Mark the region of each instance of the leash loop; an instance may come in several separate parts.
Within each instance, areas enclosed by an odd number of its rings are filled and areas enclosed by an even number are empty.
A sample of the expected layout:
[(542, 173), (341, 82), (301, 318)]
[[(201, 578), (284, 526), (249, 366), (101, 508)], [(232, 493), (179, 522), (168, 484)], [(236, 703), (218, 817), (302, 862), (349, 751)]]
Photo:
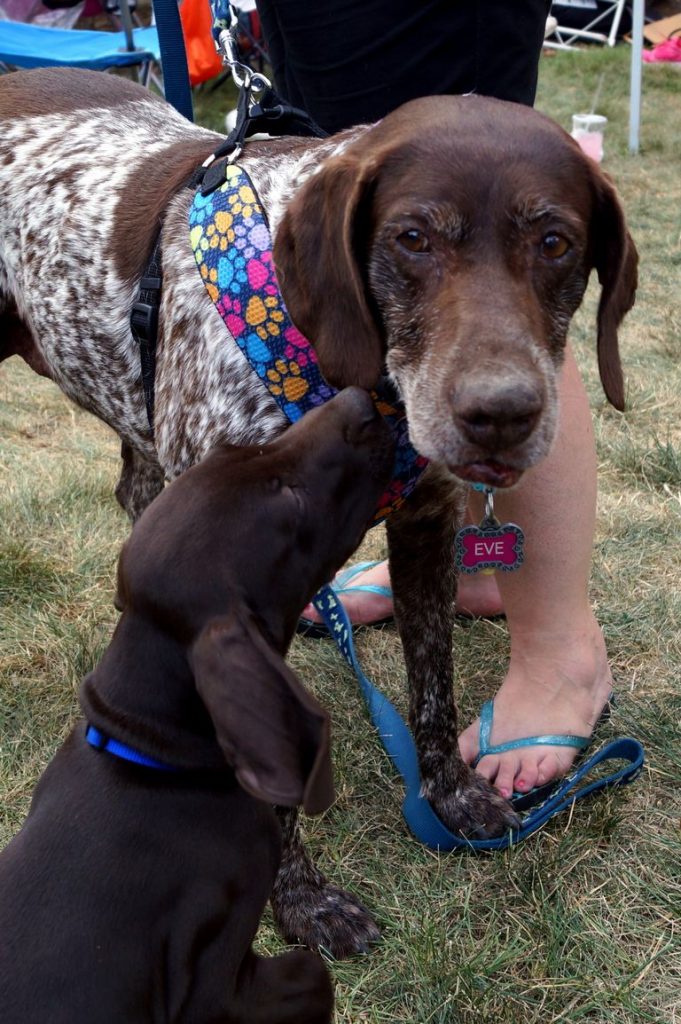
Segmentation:
[[(597, 791), (631, 783), (640, 775), (644, 761), (644, 749), (636, 739), (623, 737), (610, 742), (578, 765), (572, 773), (552, 786), (547, 786), (512, 801), (515, 810), (521, 814), (520, 828), (508, 830), (501, 838), (469, 839), (451, 832), (441, 821), (422, 793), (417, 751), (410, 730), (393, 705), (370, 681), (362, 670), (357, 658), (352, 637), (352, 628), (343, 605), (329, 585), (325, 585), (313, 600), (338, 649), (356, 676), (373, 725), (384, 748), (403, 780), (405, 792), (402, 809), (405, 822), (415, 838), (430, 848), (443, 852), (458, 850), (481, 851), (498, 851), (514, 846), (541, 828), (555, 815)], [(623, 762), (622, 766), (585, 782), (589, 775), (613, 761)]]

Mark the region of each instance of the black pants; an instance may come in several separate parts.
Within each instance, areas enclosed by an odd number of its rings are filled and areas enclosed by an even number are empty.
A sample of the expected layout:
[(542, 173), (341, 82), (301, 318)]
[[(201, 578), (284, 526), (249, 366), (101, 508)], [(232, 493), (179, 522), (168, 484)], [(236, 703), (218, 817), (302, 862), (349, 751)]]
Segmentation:
[(307, 110), (321, 126), (332, 133), (353, 124), (373, 122), (409, 99), (425, 95), (474, 92), (531, 105), (535, 98), (538, 62), (551, 0), (256, 0), (272, 62), (276, 87), (290, 102)]

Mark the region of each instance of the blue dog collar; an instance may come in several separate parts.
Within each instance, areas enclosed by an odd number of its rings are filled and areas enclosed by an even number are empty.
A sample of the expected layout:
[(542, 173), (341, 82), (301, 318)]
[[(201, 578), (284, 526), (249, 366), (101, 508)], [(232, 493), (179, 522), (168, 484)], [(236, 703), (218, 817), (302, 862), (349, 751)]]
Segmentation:
[(87, 724), (85, 736), (86, 741), (95, 749), (106, 752), (123, 760), (142, 766), (168, 772), (175, 772), (181, 770), (173, 766), (161, 762), (142, 753), (127, 745), (107, 736), (91, 724)]

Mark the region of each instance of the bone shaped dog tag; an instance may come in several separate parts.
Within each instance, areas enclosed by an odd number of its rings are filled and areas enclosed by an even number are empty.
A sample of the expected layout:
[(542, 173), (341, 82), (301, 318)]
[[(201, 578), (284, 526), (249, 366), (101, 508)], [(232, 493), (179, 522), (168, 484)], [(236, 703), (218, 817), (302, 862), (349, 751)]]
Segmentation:
[(457, 533), (455, 559), (458, 570), (464, 573), (473, 574), (483, 570), (499, 570), (509, 572), (516, 570), (523, 562), (523, 551), (524, 533), (518, 526), (512, 523), (504, 523), (494, 527), (482, 525), (465, 527)]
[(459, 572), (473, 574), (482, 571), (497, 571), (511, 572), (519, 568), (523, 561), (524, 535), (522, 529), (512, 522), (500, 524), (494, 515), (493, 504), (493, 491), (486, 491), (486, 502), (485, 513), (479, 526), (468, 526), (458, 531), (455, 538), (455, 563)]

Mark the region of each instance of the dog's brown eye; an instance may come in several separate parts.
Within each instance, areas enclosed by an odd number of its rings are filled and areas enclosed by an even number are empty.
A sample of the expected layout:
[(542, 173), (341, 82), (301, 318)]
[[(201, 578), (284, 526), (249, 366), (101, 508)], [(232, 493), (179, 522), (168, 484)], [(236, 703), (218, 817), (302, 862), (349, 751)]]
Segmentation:
[(397, 240), (400, 245), (411, 252), (418, 253), (428, 252), (430, 248), (429, 240), (426, 234), (418, 229), (409, 229), (398, 236)]
[(542, 239), (541, 248), (541, 254), (544, 258), (551, 259), (557, 259), (565, 255), (569, 248), (569, 243), (564, 237), (554, 233), (549, 233)]

